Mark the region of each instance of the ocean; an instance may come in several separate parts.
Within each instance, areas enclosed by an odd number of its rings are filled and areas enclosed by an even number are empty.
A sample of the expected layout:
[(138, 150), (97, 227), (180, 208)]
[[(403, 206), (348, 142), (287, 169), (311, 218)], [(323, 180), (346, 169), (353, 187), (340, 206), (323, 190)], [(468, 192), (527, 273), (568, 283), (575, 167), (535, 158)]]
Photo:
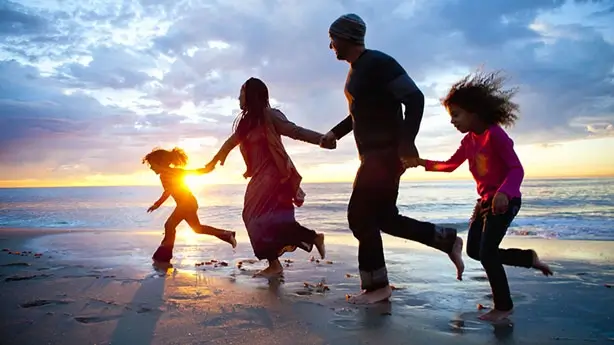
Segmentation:
[[(159, 197), (162, 188), (158, 186), (140, 186), (136, 187), (83, 187), (49, 188), (20, 188), (0, 189), (0, 227), (39, 229), (51, 228), (68, 229), (123, 230), (127, 231), (142, 230), (162, 230), (164, 222), (174, 207), (174, 202), (170, 198), (163, 207), (151, 214), (146, 213), (147, 208)], [(540, 179), (525, 180), (522, 189), (524, 206), (508, 231), (508, 236), (531, 236), (562, 239), (614, 240), (614, 178), (593, 179)], [(399, 193), (398, 204), (400, 212), (414, 218), (457, 227), (462, 232), (466, 231), (470, 216), (477, 197), (474, 183), (470, 181), (403, 182)], [(349, 233), (346, 217), (346, 209), (351, 190), (351, 183), (307, 183), (302, 186), (308, 195), (305, 205), (297, 210), (297, 219), (305, 226), (328, 233)], [(202, 223), (245, 232), (241, 217), (241, 209), (245, 185), (210, 185), (194, 191), (200, 203), (199, 215)]]

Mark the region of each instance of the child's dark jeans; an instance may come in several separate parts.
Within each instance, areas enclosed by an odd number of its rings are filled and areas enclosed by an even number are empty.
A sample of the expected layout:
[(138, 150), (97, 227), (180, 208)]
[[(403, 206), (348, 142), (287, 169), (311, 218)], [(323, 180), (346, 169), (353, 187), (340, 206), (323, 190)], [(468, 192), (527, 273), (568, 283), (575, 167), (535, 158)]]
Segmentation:
[(521, 207), (521, 198), (512, 198), (509, 202), (507, 213), (494, 215), (492, 211), (492, 200), (479, 200), (475, 207), (471, 220), (467, 240), (467, 252), (468, 256), (481, 262), (486, 272), (492, 291), (494, 304), (494, 308), (501, 311), (511, 310), (513, 306), (506, 274), (503, 265), (531, 268), (533, 260), (533, 251), (518, 249), (500, 249), (499, 246), (509, 226)]

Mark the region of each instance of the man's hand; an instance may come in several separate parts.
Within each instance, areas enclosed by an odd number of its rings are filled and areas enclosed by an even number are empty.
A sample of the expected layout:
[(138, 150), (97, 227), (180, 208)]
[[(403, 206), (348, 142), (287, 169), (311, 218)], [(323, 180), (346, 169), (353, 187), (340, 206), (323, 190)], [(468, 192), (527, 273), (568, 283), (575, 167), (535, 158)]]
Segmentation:
[(420, 165), (420, 161), (419, 154), (417, 148), (414, 143), (406, 144), (402, 145), (399, 149), (399, 154), (402, 162), (405, 169), (410, 168), (414, 168)]
[(509, 204), (509, 199), (507, 195), (505, 193), (497, 192), (494, 197), (492, 203), (492, 210), (493, 214), (497, 215), (498, 214), (504, 214), (507, 212)]
[(148, 207), (147, 213), (150, 213), (154, 211), (159, 208), (160, 205), (156, 204), (153, 204), (149, 209)]
[(329, 132), (322, 136), (319, 144), (321, 148), (330, 149), (335, 149), (336, 147), (336, 141), (337, 141), (336, 137), (333, 132), (329, 131)]

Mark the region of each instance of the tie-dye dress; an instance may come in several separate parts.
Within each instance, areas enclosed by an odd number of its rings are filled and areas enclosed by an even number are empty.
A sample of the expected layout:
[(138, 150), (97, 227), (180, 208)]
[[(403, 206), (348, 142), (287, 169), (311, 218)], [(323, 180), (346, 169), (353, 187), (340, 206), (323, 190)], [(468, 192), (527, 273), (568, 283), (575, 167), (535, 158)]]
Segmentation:
[(238, 144), (247, 168), (244, 178), (251, 178), (246, 189), (242, 217), (248, 233), (252, 247), (257, 258), (273, 260), (289, 251), (293, 251), (298, 247), (308, 252), (312, 250), (316, 235), (315, 231), (305, 228), (295, 220), (295, 205), (300, 206), (305, 195), (300, 187), (301, 177), (295, 168), (281, 141), (281, 135), (318, 145), (322, 134), (300, 127), (288, 120), (280, 110), (268, 109), (265, 123), (252, 130), (240, 143), (234, 134), (225, 143), (216, 157), (225, 158), (232, 149)]

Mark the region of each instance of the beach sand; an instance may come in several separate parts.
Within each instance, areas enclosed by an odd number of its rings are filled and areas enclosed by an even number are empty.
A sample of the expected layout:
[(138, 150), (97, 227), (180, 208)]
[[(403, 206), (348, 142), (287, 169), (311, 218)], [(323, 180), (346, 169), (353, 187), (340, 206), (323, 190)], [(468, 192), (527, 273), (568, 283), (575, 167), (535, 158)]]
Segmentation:
[(418, 244), (385, 237), (386, 254), (391, 283), (397, 287), (390, 302), (368, 307), (358, 307), (347, 304), (344, 296), (358, 289), (355, 239), (350, 236), (328, 236), (329, 258), (320, 261), (310, 258), (317, 253), (296, 252), (283, 257), (288, 259), (284, 282), (270, 282), (250, 277), (263, 263), (253, 261), (249, 244), (243, 234), (236, 252), (215, 239), (186, 233), (179, 237), (173, 268), (155, 271), (149, 259), (160, 238), (160, 232), (59, 231), (0, 229), (0, 335), (1, 344), (353, 344), (614, 344), (614, 287), (608, 288), (614, 281), (614, 242), (548, 240), (529, 238), (508, 238), (503, 245), (536, 249), (555, 271), (554, 277), (545, 277), (530, 269), (507, 268), (516, 311), (509, 321), (496, 325), (478, 321), (477, 304), (490, 305), (490, 289), (479, 263), (465, 257), (467, 267), (464, 281), (456, 281), (454, 271), (446, 256)]

